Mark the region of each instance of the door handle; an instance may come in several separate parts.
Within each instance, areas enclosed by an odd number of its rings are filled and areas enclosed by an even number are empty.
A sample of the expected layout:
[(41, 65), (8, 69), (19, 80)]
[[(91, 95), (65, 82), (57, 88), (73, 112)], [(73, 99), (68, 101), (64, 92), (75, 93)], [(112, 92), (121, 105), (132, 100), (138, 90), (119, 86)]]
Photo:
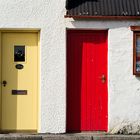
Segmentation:
[(103, 73), (101, 77), (98, 77), (101, 79), (102, 83), (105, 83), (106, 81), (106, 77)]
[(4, 80), (2, 83), (3, 86), (5, 87), (7, 83), (8, 82)]

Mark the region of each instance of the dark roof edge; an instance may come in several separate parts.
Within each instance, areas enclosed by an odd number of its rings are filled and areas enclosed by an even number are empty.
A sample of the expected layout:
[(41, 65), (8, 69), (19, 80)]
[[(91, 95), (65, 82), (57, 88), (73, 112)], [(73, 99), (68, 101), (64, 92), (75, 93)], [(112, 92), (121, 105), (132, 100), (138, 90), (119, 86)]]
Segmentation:
[(66, 15), (63, 17), (68, 18), (81, 19), (117, 19), (122, 20), (120, 19), (125, 20), (134, 20), (135, 19), (136, 20), (140, 19), (140, 16), (76, 16), (78, 15), (74, 16), (70, 15)]

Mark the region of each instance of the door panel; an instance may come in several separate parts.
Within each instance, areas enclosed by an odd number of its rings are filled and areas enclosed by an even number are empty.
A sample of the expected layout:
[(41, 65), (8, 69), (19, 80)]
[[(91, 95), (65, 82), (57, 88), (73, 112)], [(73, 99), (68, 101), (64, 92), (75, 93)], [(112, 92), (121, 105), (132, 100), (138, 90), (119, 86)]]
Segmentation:
[(107, 108), (108, 104), (107, 81), (107, 31), (82, 31), (68, 30), (67, 33), (67, 131), (107, 131), (108, 117), (107, 119), (108, 112)]
[[(37, 130), (37, 83), (38, 55), (37, 51), (38, 45), (38, 33), (8, 33), (4, 32), (6, 33), (2, 33), (2, 81), (7, 81), (7, 82), (6, 86), (2, 86), (2, 124), (1, 129), (6, 131), (7, 130)], [(25, 46), (25, 61), (21, 61), (19, 58), (19, 62), (15, 62), (14, 59), (14, 54), (15, 54), (19, 57), (20, 57), (24, 54), (20, 53), (20, 48), (17, 49), (16, 52), (14, 50), (15, 46)], [(17, 69), (16, 66), (17, 64), (21, 64), (23, 65), (23, 69)], [(17, 92), (14, 92), (14, 96), (12, 93), (13, 90), (17, 90)], [(26, 94), (23, 90), (27, 90), (27, 95), (23, 95)]]

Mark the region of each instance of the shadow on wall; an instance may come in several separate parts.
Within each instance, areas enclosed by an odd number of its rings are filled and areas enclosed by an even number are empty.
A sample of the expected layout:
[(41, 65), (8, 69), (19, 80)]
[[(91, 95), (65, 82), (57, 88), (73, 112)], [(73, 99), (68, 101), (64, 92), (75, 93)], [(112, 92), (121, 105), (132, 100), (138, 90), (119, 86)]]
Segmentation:
[(83, 29), (81, 28), (86, 29), (110, 29), (125, 28), (130, 28), (130, 26), (133, 26), (140, 25), (140, 21), (133, 20), (129, 21), (127, 20), (119, 21), (121, 20), (116, 20), (100, 19), (76, 19), (75, 21), (75, 19), (71, 21), (72, 27), (77, 29), (79, 28)]
[(140, 77), (136, 76), (134, 77), (139, 81), (140, 81)]

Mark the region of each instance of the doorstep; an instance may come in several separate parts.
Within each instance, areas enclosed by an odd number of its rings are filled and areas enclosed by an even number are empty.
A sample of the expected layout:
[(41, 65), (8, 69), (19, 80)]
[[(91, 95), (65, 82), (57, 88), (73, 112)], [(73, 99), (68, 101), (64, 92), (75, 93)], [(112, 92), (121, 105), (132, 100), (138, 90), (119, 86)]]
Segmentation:
[(0, 140), (140, 140), (140, 135), (112, 135), (97, 133), (74, 133), (72, 134), (0, 134)]
[(113, 135), (98, 133), (100, 134), (96, 133), (76, 133), (74, 134), (66, 134), (56, 135), (58, 134), (54, 135), (42, 135), (42, 140), (140, 140), (140, 135)]
[(18, 134), (14, 133), (10, 133), (8, 134), (0, 134), (0, 140), (42, 140), (42, 137), (40, 135), (26, 134), (22, 134), (16, 133)]

